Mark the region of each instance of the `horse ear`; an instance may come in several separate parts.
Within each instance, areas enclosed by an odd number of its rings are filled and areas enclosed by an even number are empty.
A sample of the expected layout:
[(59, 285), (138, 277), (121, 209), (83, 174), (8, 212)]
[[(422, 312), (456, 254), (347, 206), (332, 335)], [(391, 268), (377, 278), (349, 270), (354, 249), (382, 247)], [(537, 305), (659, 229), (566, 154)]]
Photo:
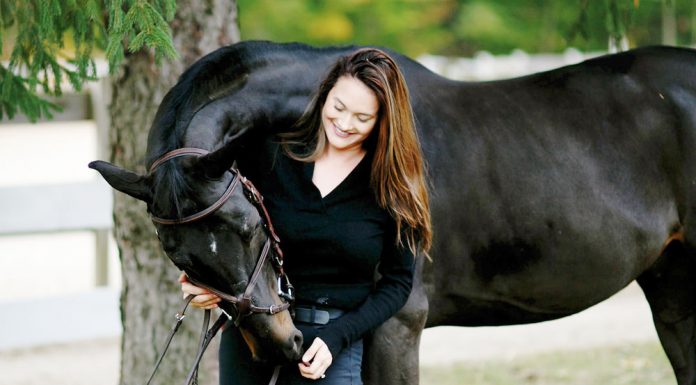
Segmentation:
[(94, 161), (89, 163), (89, 167), (98, 171), (109, 184), (115, 189), (147, 203), (151, 203), (152, 199), (151, 191), (145, 177), (103, 161)]
[(241, 147), (238, 143), (231, 142), (217, 150), (199, 158), (195, 165), (198, 172), (203, 173), (206, 177), (213, 178), (220, 178), (235, 162), (235, 155)]

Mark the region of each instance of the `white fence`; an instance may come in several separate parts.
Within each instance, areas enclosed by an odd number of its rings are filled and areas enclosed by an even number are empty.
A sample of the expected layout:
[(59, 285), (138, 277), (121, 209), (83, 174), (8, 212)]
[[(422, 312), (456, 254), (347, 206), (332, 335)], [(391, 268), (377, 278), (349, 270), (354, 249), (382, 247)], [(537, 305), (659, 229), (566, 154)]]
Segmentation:
[(118, 311), (119, 273), (113, 243), (108, 240), (112, 222), (112, 189), (87, 167), (88, 160), (107, 157), (104, 150), (107, 127), (106, 110), (102, 89), (103, 81), (89, 86), (86, 93), (65, 95), (59, 102), (64, 108), (64, 112), (56, 115), (54, 121), (31, 124), (20, 118), (0, 124), (0, 278), (4, 282), (0, 294), (0, 349), (4, 349), (90, 338), (118, 336), (121, 329)]
[[(61, 152), (60, 143), (44, 143), (33, 143), (30, 136), (22, 136), (28, 143), (12, 143), (12, 132), (5, 136), (6, 143), (0, 143), (4, 151), (12, 153), (0, 176), (11, 179), (14, 174), (29, 173), (45, 179), (48, 183), (33, 183), (0, 188), (0, 236), (24, 234), (77, 231), (93, 231), (97, 239), (95, 256), (97, 261), (95, 265), (101, 270), (95, 273), (95, 286), (104, 286), (108, 284), (106, 234), (112, 226), (112, 194), (108, 185), (96, 177), (76, 182), (69, 176), (86, 172), (86, 164), (69, 164), (68, 167), (81, 167), (74, 170), (58, 170), (55, 166), (61, 159), (51, 159), (51, 155), (60, 157), (67, 155)], [(87, 92), (79, 94), (67, 94), (59, 100), (65, 111), (55, 115), (52, 121), (26, 125), (26, 119), (19, 117), (9, 122), (4, 121), (0, 129), (7, 129), (13, 125), (22, 125), (24, 130), (47, 128), (32, 137), (41, 142), (41, 135), (62, 127), (93, 127), (93, 143), (80, 143), (85, 147), (76, 150), (101, 158), (108, 157), (105, 150), (108, 124), (103, 88), (106, 83), (102, 81), (87, 86)], [(75, 134), (85, 137), (85, 130)], [(62, 173), (65, 178), (56, 177)], [(35, 167), (27, 166), (33, 162)], [(72, 182), (62, 183), (66, 179)]]
[(474, 81), (479, 81), (509, 78), (548, 70), (567, 65), (575, 64), (589, 58), (596, 56), (600, 53), (586, 54), (570, 47), (561, 54), (536, 54), (532, 55), (520, 50), (514, 50), (510, 55), (499, 55), (495, 56), (485, 51), (480, 52), (471, 58), (448, 57), (432, 55), (423, 55), (417, 59), (429, 69), (441, 75), (455, 80)]

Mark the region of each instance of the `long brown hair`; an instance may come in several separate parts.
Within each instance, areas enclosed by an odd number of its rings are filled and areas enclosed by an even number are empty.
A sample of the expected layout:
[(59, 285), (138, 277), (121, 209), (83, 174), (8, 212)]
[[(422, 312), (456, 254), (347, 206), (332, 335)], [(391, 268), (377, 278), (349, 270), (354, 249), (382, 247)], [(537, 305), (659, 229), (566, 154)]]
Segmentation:
[[(328, 94), (341, 76), (348, 76), (359, 80), (374, 92), (379, 102), (379, 110), (375, 128), (363, 144), (365, 148), (373, 153), (370, 182), (378, 204), (389, 212), (396, 222), (397, 242), (403, 244), (402, 233), (405, 237), (408, 246), (415, 255), (419, 249), (427, 254), (432, 242), (432, 234), (428, 192), (426, 187), (423, 157), (417, 135), (407, 87), (401, 71), (391, 57), (379, 49), (365, 48), (338, 59), (320, 85), (304, 113), (295, 124), (295, 130), (282, 136), (283, 148), (290, 157), (302, 161), (314, 161), (324, 153), (327, 140), (322, 125), (322, 110)], [(296, 144), (303, 144), (306, 152), (299, 152)]]

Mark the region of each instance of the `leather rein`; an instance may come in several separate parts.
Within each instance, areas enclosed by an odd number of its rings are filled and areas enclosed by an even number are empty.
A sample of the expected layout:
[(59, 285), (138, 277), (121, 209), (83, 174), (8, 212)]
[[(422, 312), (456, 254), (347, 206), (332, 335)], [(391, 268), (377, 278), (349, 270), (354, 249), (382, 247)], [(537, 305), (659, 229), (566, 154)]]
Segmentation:
[[(239, 296), (232, 295), (218, 290), (190, 277), (187, 278), (195, 285), (206, 289), (232, 305), (236, 313), (234, 318), (220, 307), (222, 313), (212, 327), (208, 329), (211, 310), (205, 310), (204, 320), (199, 343), (199, 347), (194, 364), (187, 377), (185, 384), (190, 384), (196, 381), (198, 367), (203, 354), (209, 344), (222, 326), (232, 319), (237, 328), (243, 319), (255, 313), (261, 313), (273, 315), (288, 309), (294, 300), (293, 287), (283, 269), (283, 253), (279, 246), (280, 241), (271, 222), (270, 216), (263, 202), (263, 197), (249, 180), (241, 175), (239, 171), (232, 167), (228, 170), (233, 174), (232, 180), (222, 195), (215, 202), (205, 209), (182, 218), (168, 219), (151, 215), (151, 220), (156, 223), (164, 225), (174, 225), (185, 224), (200, 220), (210, 215), (223, 206), (233, 194), (237, 186), (241, 183), (245, 196), (257, 209), (262, 215), (263, 225), (267, 238), (244, 292)], [(285, 301), (281, 304), (273, 304), (266, 306), (258, 306), (253, 303), (251, 295), (253, 290), (256, 285), (269, 254), (272, 254), (271, 262), (277, 277), (278, 296)], [(152, 163), (149, 170), (150, 175), (164, 163), (174, 158), (186, 156), (203, 156), (209, 154), (207, 150), (189, 147), (174, 150), (166, 153)], [(195, 295), (186, 296), (185, 304), (180, 312), (176, 314), (176, 323), (169, 335), (164, 348), (147, 383), (149, 385), (153, 378), (173, 338), (185, 317), (185, 311)], [(277, 369), (272, 377), (277, 378)]]

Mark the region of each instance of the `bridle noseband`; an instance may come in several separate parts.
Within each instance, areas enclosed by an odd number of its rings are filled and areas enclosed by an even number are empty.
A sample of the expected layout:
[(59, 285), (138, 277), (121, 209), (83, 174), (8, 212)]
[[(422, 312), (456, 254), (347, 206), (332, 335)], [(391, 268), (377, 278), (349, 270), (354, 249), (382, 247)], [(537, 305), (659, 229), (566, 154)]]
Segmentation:
[[(241, 182), (246, 197), (262, 215), (263, 224), (267, 237), (252, 274), (242, 295), (238, 296), (228, 294), (207, 285), (189, 276), (189, 280), (195, 285), (206, 289), (215, 294), (225, 301), (231, 303), (236, 312), (234, 319), (235, 326), (239, 326), (243, 318), (255, 313), (276, 314), (290, 308), (291, 304), (294, 300), (293, 287), (283, 269), (283, 254), (279, 245), (280, 241), (271, 222), (270, 216), (263, 202), (263, 198), (251, 182), (240, 174), (235, 168), (231, 167), (228, 171), (233, 174), (232, 180), (219, 199), (205, 209), (182, 218), (168, 219), (151, 215), (151, 220), (156, 223), (164, 225), (174, 225), (185, 224), (200, 220), (215, 212), (227, 202), (234, 192), (237, 186)], [(272, 247), (274, 252), (271, 261), (277, 278), (278, 296), (285, 302), (266, 306), (258, 306), (253, 303), (251, 295)], [(223, 313), (209, 330), (210, 310), (206, 310), (200, 345), (194, 366), (189, 374), (186, 384), (190, 384), (197, 375), (198, 364), (206, 348), (219, 329), (229, 320), (234, 318), (221, 309)], [(209, 154), (207, 150), (196, 148), (186, 147), (167, 152), (153, 162), (149, 169), (150, 174), (154, 173), (159, 166), (172, 159), (184, 156), (203, 156)], [(186, 297), (186, 304), (176, 316), (177, 322), (168, 339), (164, 349), (159, 358), (147, 384), (150, 383), (173, 337), (184, 318), (184, 313), (194, 295)]]

